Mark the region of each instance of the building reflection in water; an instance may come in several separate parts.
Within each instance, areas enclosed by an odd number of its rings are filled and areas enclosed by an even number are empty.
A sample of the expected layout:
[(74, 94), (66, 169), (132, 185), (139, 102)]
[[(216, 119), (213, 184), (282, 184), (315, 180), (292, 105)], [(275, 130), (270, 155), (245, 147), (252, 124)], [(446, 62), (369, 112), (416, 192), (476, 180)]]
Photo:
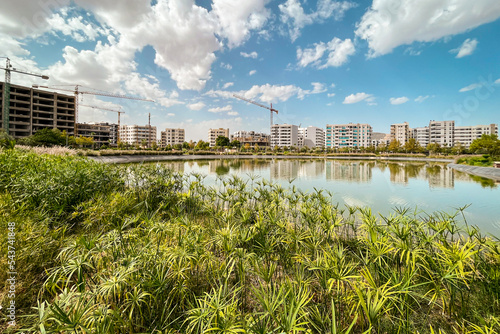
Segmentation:
[(346, 181), (351, 182), (365, 183), (371, 181), (372, 175), (372, 169), (376, 164), (373, 162), (364, 162), (362, 161), (358, 162), (335, 160), (331, 161), (325, 161), (326, 167), (326, 180)]

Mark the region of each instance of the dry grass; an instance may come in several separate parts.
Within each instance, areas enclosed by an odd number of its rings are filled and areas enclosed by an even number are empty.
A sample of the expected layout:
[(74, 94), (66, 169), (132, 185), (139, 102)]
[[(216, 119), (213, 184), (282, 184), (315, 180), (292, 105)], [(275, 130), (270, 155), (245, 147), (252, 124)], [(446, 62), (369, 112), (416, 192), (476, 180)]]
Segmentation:
[(33, 146), (35, 147), (20, 145), (16, 145), (16, 148), (20, 150), (29, 152), (33, 152), (37, 154), (46, 154), (58, 156), (72, 156), (77, 155), (78, 151), (73, 149), (68, 148), (59, 146), (50, 147), (38, 146)]

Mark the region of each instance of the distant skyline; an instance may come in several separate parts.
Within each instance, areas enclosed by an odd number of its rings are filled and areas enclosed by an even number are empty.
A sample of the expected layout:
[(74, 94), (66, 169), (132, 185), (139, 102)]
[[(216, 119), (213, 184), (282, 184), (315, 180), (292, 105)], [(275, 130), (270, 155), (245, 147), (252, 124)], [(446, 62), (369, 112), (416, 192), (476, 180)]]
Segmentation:
[[(0, 56), (10, 56), (13, 67), (51, 76), (49, 81), (13, 73), (12, 84), (82, 85), (104, 91), (157, 100), (152, 103), (85, 95), (80, 103), (111, 108), (123, 106), (122, 124), (147, 124), (150, 111), (152, 125), (158, 127), (158, 133), (166, 128), (185, 128), (187, 140), (207, 140), (208, 128), (229, 128), (231, 133), (241, 129), (269, 133), (269, 111), (232, 97), (234, 93), (266, 105), (270, 103), (280, 112), (273, 117), (275, 122), (325, 128), (325, 124), (369, 123), (375, 132), (389, 133), (391, 123), (408, 122), (412, 128), (426, 126), (430, 120), (454, 120), (457, 126), (500, 123), (500, 2), (496, 0), (386, 0), (364, 1), (302, 0), (197, 0), (122, 0), (40, 0), (5, 0), (0, 11)], [(79, 122), (117, 122), (116, 113), (81, 107)], [(0, 59), (1, 68), (5, 66), (5, 59)]]

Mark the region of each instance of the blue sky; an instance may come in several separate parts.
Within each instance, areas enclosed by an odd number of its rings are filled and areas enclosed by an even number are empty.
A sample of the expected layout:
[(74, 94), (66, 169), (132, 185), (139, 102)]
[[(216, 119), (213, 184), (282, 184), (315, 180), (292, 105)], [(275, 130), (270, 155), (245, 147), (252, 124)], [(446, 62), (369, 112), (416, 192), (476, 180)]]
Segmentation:
[[(156, 100), (152, 103), (85, 95), (80, 103), (125, 111), (122, 124), (147, 124), (147, 115), (151, 112), (151, 121), (159, 130), (169, 127), (185, 127), (187, 140), (206, 140), (209, 127), (229, 127), (231, 132), (239, 130), (269, 131), (269, 111), (231, 97), (235, 93), (264, 104), (272, 103), (279, 113), (275, 118), (275, 123), (288, 123), (323, 127), (327, 124), (355, 122), (370, 123), (377, 132), (389, 132), (390, 124), (408, 121), (412, 127), (425, 126), (431, 120), (455, 120), (458, 125), (500, 123), (500, 42), (500, 2), (496, 0), (388, 0), (366, 1), (300, 0), (170, 0), (146, 1), (78, 0), (12, 1), (6, 0), (0, 13), (0, 56), (9, 56), (14, 67), (49, 75), (49, 83), (33, 77), (13, 74), (12, 82), (20, 84), (71, 85), (79, 84), (97, 90)], [(83, 122), (116, 121), (116, 114), (108, 111), (82, 107), (78, 119)]]

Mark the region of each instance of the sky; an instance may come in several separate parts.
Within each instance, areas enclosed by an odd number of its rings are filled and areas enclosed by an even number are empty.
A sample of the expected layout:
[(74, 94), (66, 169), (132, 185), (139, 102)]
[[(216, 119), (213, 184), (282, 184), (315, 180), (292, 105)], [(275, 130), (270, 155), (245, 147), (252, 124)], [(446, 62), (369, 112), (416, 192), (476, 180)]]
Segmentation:
[[(9, 57), (14, 68), (49, 75), (49, 80), (13, 73), (12, 83), (30, 86), (35, 83), (70, 90), (78, 84), (81, 91), (109, 93), (154, 100), (149, 102), (81, 93), (79, 104), (125, 111), (120, 123), (146, 125), (151, 113), (151, 124), (160, 131), (166, 128), (185, 128), (187, 141), (207, 140), (208, 128), (229, 128), (230, 132), (249, 130), (269, 133), (270, 114), (268, 110), (235, 98), (236, 94), (278, 110), (273, 122), (325, 128), (326, 124), (369, 123), (375, 132), (390, 133), (390, 124), (408, 121), (411, 127), (427, 126), (430, 120), (455, 120), (457, 126), (500, 123), (500, 0), (386, 0), (360, 1), (310, 0), (77, 0), (3, 0), (0, 12), (0, 57)], [(79, 107), (79, 122), (117, 122), (117, 113), (95, 108)]]

